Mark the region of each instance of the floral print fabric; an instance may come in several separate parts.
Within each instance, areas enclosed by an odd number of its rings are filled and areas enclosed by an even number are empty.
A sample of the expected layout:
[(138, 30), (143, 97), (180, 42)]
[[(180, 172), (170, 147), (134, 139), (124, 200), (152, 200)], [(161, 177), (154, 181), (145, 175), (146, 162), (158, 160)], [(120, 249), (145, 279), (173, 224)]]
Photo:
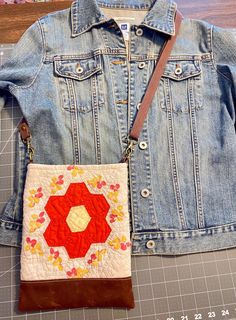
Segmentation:
[(24, 209), (21, 266), (21, 280), (39, 280), (77, 278), (115, 278), (131, 276), (131, 267), (130, 263), (131, 247), (129, 225), (128, 200), (128, 175), (126, 162), (117, 164), (95, 165), (53, 165), (29, 164), (27, 174), (24, 192)]

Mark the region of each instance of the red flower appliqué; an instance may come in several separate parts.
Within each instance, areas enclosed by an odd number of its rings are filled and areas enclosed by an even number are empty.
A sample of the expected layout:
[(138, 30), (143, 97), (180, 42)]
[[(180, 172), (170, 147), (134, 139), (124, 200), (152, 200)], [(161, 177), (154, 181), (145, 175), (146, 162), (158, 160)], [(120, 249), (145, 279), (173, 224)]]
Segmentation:
[[(49, 247), (58, 246), (64, 246), (70, 258), (75, 258), (84, 257), (89, 249), (92, 243), (105, 243), (111, 231), (111, 229), (106, 220), (106, 217), (110, 208), (110, 206), (103, 194), (91, 194), (85, 183), (71, 183), (66, 191), (65, 195), (56, 195), (50, 196), (45, 206), (45, 210), (50, 218), (50, 222), (44, 233), (44, 237)], [(67, 218), (72, 208), (79, 206), (83, 206), (88, 213), (89, 221), (87, 225), (83, 231), (76, 231), (68, 225), (68, 221)], [(77, 226), (80, 220), (75, 215), (73, 222)]]

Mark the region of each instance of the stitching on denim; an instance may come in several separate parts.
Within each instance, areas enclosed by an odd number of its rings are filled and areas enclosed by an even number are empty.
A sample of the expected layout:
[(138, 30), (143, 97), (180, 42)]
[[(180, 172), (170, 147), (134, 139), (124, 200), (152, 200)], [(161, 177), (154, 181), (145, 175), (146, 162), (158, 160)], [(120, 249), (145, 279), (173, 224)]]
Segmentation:
[[(99, 111), (100, 107), (99, 103), (99, 99), (100, 95), (102, 97), (104, 101), (103, 103), (105, 104), (105, 96), (104, 92), (105, 88), (104, 79), (104, 75), (100, 80), (100, 75), (98, 74), (94, 76), (96, 77), (93, 82), (93, 85), (94, 89), (95, 88), (97, 84), (97, 103), (98, 101), (96, 108), (96, 115), (92, 109), (94, 117), (96, 116), (96, 118), (94, 118), (95, 130), (95, 145), (96, 159), (98, 164), (101, 164), (102, 160), (101, 149), (101, 143), (99, 125)], [(101, 49), (98, 48), (97, 51), (99, 54), (99, 64), (102, 71), (103, 74), (104, 72), (102, 64)], [(100, 32), (101, 36), (102, 41), (103, 39), (103, 34), (104, 33)], [(103, 41), (104, 45), (106, 45), (105, 41)], [(101, 84), (102, 88), (99, 88)], [(96, 102), (96, 98), (95, 96), (95, 100)], [(102, 92), (99, 91), (102, 90)]]
[(122, 5), (124, 4), (117, 4), (117, 5), (113, 3), (114, 4), (100, 3), (99, 2), (99, 7), (110, 8), (114, 8), (123, 9), (125, 10), (130, 9), (138, 11), (143, 10), (141, 9), (145, 10), (150, 8), (150, 7), (149, 3), (148, 5), (142, 5), (144, 4), (138, 5), (138, 7), (133, 5), (129, 5), (128, 8), (126, 4)]
[[(165, 94), (168, 101), (167, 104), (168, 102), (169, 107), (167, 108), (168, 130), (168, 137), (170, 156), (171, 164), (172, 178), (174, 189), (177, 208), (178, 214), (180, 218), (181, 226), (186, 229), (186, 224), (183, 206), (182, 198), (181, 194), (179, 181), (178, 176), (178, 172), (176, 154), (175, 155), (176, 149), (174, 137), (174, 133), (173, 112), (173, 104), (171, 100), (170, 92), (168, 90), (168, 95), (167, 93)], [(163, 83), (166, 83), (164, 90), (164, 92), (167, 87), (169, 82), (169, 80), (167, 80)]]
[[(126, 53), (125, 49), (111, 48), (99, 48), (87, 53), (76, 54), (72, 55), (47, 55), (44, 62), (51, 63), (54, 61), (67, 60), (75, 60), (88, 58), (95, 57), (100, 54), (107, 55), (112, 55), (117, 54), (117, 55), (122, 57), (126, 57)], [(168, 61), (179, 61), (177, 60), (195, 61), (202, 60), (207, 61), (211, 61), (212, 59), (212, 54), (210, 51), (209, 53), (203, 54), (195, 54), (197, 55), (189, 54), (178, 54), (169, 56)], [(149, 60), (155, 60), (159, 57), (158, 53), (149, 54), (137, 55), (135, 53), (131, 54), (131, 61), (137, 61), (142, 60), (140, 61)]]
[[(200, 235), (208, 233), (210, 235), (214, 234), (212, 232), (213, 230), (216, 234), (218, 231), (223, 232), (229, 232), (236, 231), (236, 224), (235, 222), (233, 223), (229, 223), (221, 225), (211, 226), (213, 227), (207, 227), (195, 229), (181, 230), (171, 229), (159, 231), (139, 232), (135, 234), (134, 233), (134, 238), (139, 238), (143, 235), (147, 239), (154, 239), (153, 236), (158, 235), (175, 236), (175, 237), (179, 234), (183, 238), (182, 234), (191, 235)], [(224, 230), (227, 229), (229, 230)]]
[[(129, 160), (130, 187), (132, 192), (130, 193), (131, 199), (131, 203), (132, 213), (131, 211), (132, 219), (132, 227), (134, 232), (136, 229), (140, 229), (140, 226), (138, 226), (139, 220), (138, 214), (139, 212), (138, 202), (137, 195), (137, 185), (135, 169), (135, 165), (136, 161), (135, 159), (136, 149), (133, 154)], [(130, 63), (130, 73), (128, 73), (128, 114), (127, 121), (128, 131), (130, 130), (131, 126), (131, 120), (134, 117), (132, 108), (131, 107), (131, 80), (132, 66)], [(130, 51), (133, 43), (132, 37), (130, 40)], [(127, 67), (130, 62), (127, 56)]]
[[(90, 58), (94, 58), (102, 54), (110, 54), (112, 55), (117, 53), (118, 54), (124, 56), (126, 56), (126, 52), (125, 49), (105, 47), (101, 48), (97, 48), (85, 53), (71, 54), (70, 55), (66, 54), (47, 56), (47, 59), (49, 59), (49, 61), (59, 61), (64, 60), (62, 61), (70, 60), (74, 60)], [(102, 31), (102, 36), (106, 37), (105, 36), (105, 33), (104, 36)], [(105, 44), (106, 46), (106, 41)]]
[[(70, 89), (70, 83), (72, 80), (68, 78), (52, 77), (55, 79), (56, 89), (58, 93), (60, 101), (62, 111), (63, 111), (67, 112), (65, 113), (72, 112), (73, 108), (71, 108), (70, 97), (71, 94)], [(69, 105), (68, 106), (64, 105), (64, 103), (61, 92), (62, 86), (64, 86), (66, 87), (67, 95), (66, 99)], [(60, 80), (63, 81), (65, 81), (64, 82), (61, 86), (59, 82)]]
[[(148, 198), (146, 198), (145, 202), (148, 201), (149, 214), (151, 214), (152, 218), (156, 219), (155, 220), (156, 226), (157, 224), (157, 223), (154, 209), (152, 191), (153, 190), (151, 182), (151, 175), (150, 160), (150, 156), (148, 150), (148, 149), (145, 150), (141, 152), (144, 152), (144, 158), (145, 164), (143, 169), (145, 173), (146, 177), (145, 179), (147, 188), (149, 188), (151, 191), (151, 196)], [(147, 123), (148, 119), (146, 117), (143, 127), (142, 134), (144, 139), (147, 140), (148, 140), (148, 127)], [(147, 83), (147, 68), (146, 71), (144, 75), (144, 83), (148, 84)], [(139, 206), (139, 209), (141, 213), (142, 211), (142, 207)], [(134, 91), (134, 85), (131, 85), (130, 88), (132, 88)], [(136, 110), (135, 105), (133, 109), (134, 110)]]
[(224, 74), (220, 71), (218, 70), (217, 65), (216, 59), (215, 57), (216, 55), (213, 49), (214, 48), (213, 39), (214, 25), (212, 25), (211, 28), (211, 46), (212, 60), (212, 64), (215, 69), (217, 73), (221, 75), (226, 79), (232, 84), (233, 84), (232, 79), (229, 78)]
[[(122, 150), (123, 145), (122, 140), (122, 130), (120, 126), (119, 116), (118, 113), (117, 108), (115, 102), (116, 93), (114, 91), (114, 81), (111, 81), (112, 93), (113, 100), (115, 107), (114, 109), (116, 114), (117, 123), (119, 134), (120, 146)], [(111, 67), (109, 61), (107, 65), (110, 73), (113, 77), (115, 73), (112, 71), (114, 71), (114, 67), (112, 64)]]
[[(123, 126), (121, 127), (119, 119), (120, 119), (119, 113), (120, 115), (119, 108), (118, 109), (115, 102), (118, 98), (114, 89), (114, 87), (116, 84), (116, 80), (112, 81), (111, 82), (112, 92), (112, 96), (114, 103), (115, 108), (114, 108), (116, 115), (118, 130), (119, 134), (120, 146), (122, 150), (123, 144), (122, 138), (123, 134), (126, 135), (128, 135), (127, 134), (126, 130), (124, 133)], [(101, 38), (103, 41), (104, 45), (105, 48), (103, 49), (101, 49), (101, 53), (111, 54), (109, 53), (114, 51), (112, 50), (114, 49), (107, 47), (105, 47), (106, 46), (109, 44), (109, 41), (107, 37), (106, 32), (103, 32), (103, 30), (101, 30)], [(114, 64), (110, 64), (110, 60), (107, 66), (111, 75), (114, 76), (115, 74), (114, 68), (115, 68)], [(124, 49), (119, 49), (119, 53), (124, 51), (124, 55), (126, 59), (126, 50)], [(114, 53), (118, 52), (117, 51), (116, 49)], [(113, 78), (116, 79), (116, 77)], [(128, 71), (127, 74), (128, 76)], [(112, 84), (114, 83), (115, 85)]]
[[(195, 63), (191, 63), (197, 68), (197, 73), (185, 74), (181, 77), (183, 78), (179, 78), (179, 83), (186, 83), (186, 93), (187, 91), (187, 86), (188, 80), (193, 79), (195, 80), (193, 81), (200, 81), (199, 79), (201, 74), (202, 74), (203, 69), (202, 71), (201, 61), (199, 60), (195, 61)], [(176, 80), (175, 76), (170, 73), (172, 72), (165, 71), (163, 75), (161, 80), (167, 78), (172, 80), (169, 81)], [(173, 111), (174, 113), (178, 115), (179, 114), (185, 114), (189, 113), (189, 112), (188, 108), (179, 110), (177, 110), (174, 106)], [(164, 103), (163, 102), (163, 98), (158, 100), (160, 100), (160, 107), (162, 112), (167, 112), (167, 109)], [(196, 106), (195, 109), (198, 110), (202, 110), (203, 108), (202, 104), (201, 106)], [(160, 95), (162, 93), (163, 95), (162, 91), (160, 91)], [(199, 97), (199, 101), (201, 101), (200, 99)]]
[[(9, 88), (14, 88), (14, 90), (24, 89), (29, 88), (32, 86), (39, 74), (42, 68), (44, 60), (44, 47), (43, 50), (41, 60), (39, 67), (39, 68), (36, 73), (33, 79), (32, 79), (30, 84), (21, 86), (18, 86), (14, 84), (10, 86), (12, 87)], [(39, 22), (39, 18), (36, 22), (37, 23), (35, 24), (40, 26)], [(42, 35), (41, 31), (41, 27), (39, 27), (40, 31), (41, 36)], [(9, 91), (11, 92), (10, 89)], [(42, 42), (43, 44), (43, 41)]]
[(73, 80), (71, 82), (72, 84), (73, 92), (75, 99), (74, 104), (75, 108), (74, 119), (73, 118), (74, 123), (74, 127), (75, 141), (77, 148), (76, 153), (75, 151), (76, 162), (78, 165), (81, 161), (81, 154), (80, 139), (79, 128), (78, 111), (78, 105), (76, 97), (75, 89), (74, 84), (75, 84)]
[(22, 223), (20, 223), (13, 221), (15, 222), (5, 220), (1, 218), (0, 221), (0, 226), (2, 221), (4, 225), (5, 224), (17, 225), (17, 227), (23, 226), (22, 225)]
[[(136, 153), (136, 149), (134, 153), (131, 157), (130, 162), (131, 166), (133, 166), (133, 173), (131, 170), (131, 175), (133, 194), (132, 192), (133, 197), (133, 201), (132, 202), (133, 208), (135, 208), (132, 213), (133, 221), (133, 226), (134, 226), (133, 230), (139, 230), (144, 227), (143, 224), (141, 228), (141, 220), (140, 222), (141, 213), (139, 208), (139, 204), (137, 194), (137, 182), (136, 178), (137, 178), (135, 167), (136, 161), (135, 157)], [(128, 131), (130, 130), (135, 114), (135, 112), (136, 108), (132, 107), (131, 99), (131, 95), (133, 97), (131, 90), (134, 87), (131, 81), (131, 75), (135, 73), (132, 69), (132, 65), (130, 64), (130, 70), (128, 86), (129, 90), (128, 95), (129, 93), (128, 100), (129, 101), (128, 108)], [(132, 39), (132, 36), (130, 39), (130, 52), (132, 52), (131, 48), (134, 47), (135, 39)], [(130, 63), (130, 61), (129, 61), (127, 57), (127, 62)]]
[(74, 164), (79, 164), (80, 162), (79, 143), (78, 123), (78, 119), (77, 114), (78, 110), (75, 92), (74, 84), (72, 79), (67, 79), (68, 88), (69, 92), (70, 106), (71, 113), (70, 111), (71, 117), (72, 135), (73, 143), (73, 147), (74, 153), (73, 151)]
[(173, 104), (171, 100), (171, 95), (170, 91), (166, 92), (166, 89), (169, 88), (169, 80), (167, 79), (163, 81), (165, 85), (164, 88), (165, 94), (167, 101), (168, 106), (167, 109), (168, 131), (168, 138), (169, 146), (170, 158), (171, 166), (172, 178), (174, 189), (176, 203), (178, 215), (179, 215), (181, 226), (182, 228), (186, 228), (186, 224), (182, 198), (178, 174), (178, 169), (177, 165), (176, 150), (174, 133), (173, 112)]
[(148, 146), (148, 147), (145, 151), (144, 149), (145, 159), (145, 169), (147, 173), (146, 177), (147, 179), (147, 187), (151, 190), (150, 195), (150, 197), (148, 197), (149, 203), (149, 214), (151, 214), (155, 221), (155, 227), (158, 228), (157, 217), (155, 213), (156, 212), (153, 199), (153, 192), (154, 188), (153, 187), (153, 183), (151, 169), (151, 158), (148, 150), (150, 150), (150, 143), (148, 131), (148, 116), (145, 120), (142, 133), (143, 133), (143, 137), (147, 140)]
[[(21, 201), (22, 193), (20, 193), (20, 190), (24, 189), (25, 180), (26, 174), (26, 169), (27, 165), (26, 160), (27, 162), (27, 157), (26, 146), (22, 143), (23, 144), (22, 147), (23, 150), (21, 150), (20, 145), (21, 140), (19, 132), (17, 134), (18, 154), (18, 161), (16, 164), (16, 170), (17, 176), (16, 174), (15, 178), (17, 182), (17, 186), (15, 202), (14, 204), (12, 216), (13, 220), (15, 220), (15, 217), (17, 212), (17, 208), (19, 204), (19, 201)], [(23, 156), (22, 154), (23, 152)]]
[[(148, 251), (151, 249), (146, 249), (145, 246), (141, 247), (137, 247), (137, 245), (135, 246), (139, 249), (135, 249), (140, 251), (134, 251), (132, 252), (132, 256), (141, 256), (145, 253), (146, 256), (148, 256), (156, 254), (160, 254), (164, 256), (175, 255), (180, 255), (187, 254), (198, 253), (203, 252), (203, 250), (199, 250), (199, 247), (195, 248), (195, 250), (191, 249), (190, 251), (184, 251), (172, 253), (173, 252), (166, 252), (162, 250), (158, 250), (160, 247), (153, 249), (151, 250), (153, 251)], [(208, 252), (217, 251), (220, 249), (222, 250), (224, 249), (235, 248), (235, 243), (234, 245), (230, 245), (222, 246), (215, 248), (210, 247), (206, 250), (204, 246), (204, 252)], [(177, 244), (175, 242), (175, 248)]]
[(145, 22), (140, 24), (147, 26), (147, 27), (156, 31), (157, 30), (164, 33), (171, 34), (171, 35), (175, 33), (174, 16), (174, 14), (176, 9), (176, 5), (173, 1), (169, 6), (168, 8), (167, 15), (167, 24), (168, 30), (165, 25), (162, 25), (158, 23), (151, 23), (150, 20), (146, 19), (147, 23)]
[[(69, 96), (69, 108), (67, 110), (73, 113), (77, 112), (76, 111), (75, 104), (76, 106), (75, 100), (76, 102), (76, 98), (73, 82), (73, 80), (68, 78), (66, 80), (66, 85), (68, 90)], [(66, 109), (65, 107), (64, 109)]]
[(99, 121), (98, 102), (98, 91), (97, 80), (94, 76), (92, 79), (91, 77), (92, 85), (92, 110), (94, 130), (94, 136), (95, 148), (96, 160), (97, 164), (101, 164), (101, 144), (100, 140)]
[(167, 34), (172, 35), (173, 31), (172, 29), (171, 32), (168, 31), (164, 28), (159, 25), (157, 25), (153, 27), (152, 28), (152, 24), (150, 22), (149, 24), (145, 23), (141, 23), (140, 26), (144, 25), (145, 26), (153, 30), (162, 32)]
[(71, 3), (70, 13), (72, 28), (72, 37), (75, 32), (76, 34), (76, 31), (78, 27), (78, 19), (76, 19), (77, 14), (76, 7), (78, 4), (78, 2), (77, 1), (73, 1), (72, 5)]
[(201, 181), (200, 174), (200, 152), (199, 147), (197, 130), (196, 115), (196, 111), (194, 105), (194, 92), (193, 94), (194, 86), (193, 81), (191, 78), (188, 83), (189, 100), (190, 110), (190, 124), (192, 141), (193, 155), (194, 171), (195, 193), (197, 204), (197, 215), (198, 219), (197, 224), (200, 228), (204, 227), (204, 216), (203, 214), (202, 195)]
[[(150, 114), (148, 118), (148, 115), (146, 119), (147, 136), (148, 148), (146, 152), (148, 154), (149, 158), (149, 162), (150, 164), (148, 169), (150, 170), (150, 180), (151, 190), (154, 190), (153, 186), (152, 169), (153, 168), (152, 163), (152, 159), (150, 155), (149, 157), (148, 149), (149, 151), (151, 146), (150, 143), (150, 137), (148, 131), (149, 126), (148, 123), (149, 122), (148, 120), (150, 116)], [(156, 223), (156, 228), (160, 228), (159, 227), (157, 216), (157, 209), (155, 206), (155, 202), (152, 196), (152, 205), (154, 209), (153, 215)], [(150, 42), (149, 49), (154, 46), (153, 41), (155, 34), (153, 34), (152, 41)], [(147, 70), (147, 74), (151, 74), (150, 70), (150, 66), (151, 64), (149, 62)], [(153, 67), (154, 69), (156, 65), (156, 64), (154, 62)]]
[(42, 21), (44, 24), (43, 19), (44, 18), (38, 18), (37, 21), (39, 25), (40, 30), (42, 38), (43, 49), (43, 53), (42, 62), (44, 62), (46, 55), (46, 39), (42, 25)]
[(209, 26), (208, 22), (206, 27), (207, 29), (207, 37), (206, 41), (207, 39), (208, 51), (211, 52), (212, 52), (212, 38), (211, 40), (212, 34), (212, 26), (211, 24), (209, 28), (208, 26)]
[[(97, 62), (97, 66), (93, 68), (90, 68), (87, 72), (82, 75), (78, 75), (77, 73), (72, 71), (68, 71), (64, 72), (60, 70), (60, 68), (62, 65), (60, 61), (55, 60), (55, 72), (60, 76), (74, 79), (79, 80), (84, 80), (90, 77), (99, 71), (101, 71), (102, 70), (101, 65), (101, 59), (100, 55), (97, 55), (97, 60), (93, 59)], [(76, 63), (77, 61), (77, 60), (74, 62), (68, 61), (68, 63)]]
[(85, 80), (97, 73), (97, 72), (101, 70), (101, 67), (99, 66), (97, 67), (92, 69), (92, 71), (88, 71), (87, 74), (82, 75), (84, 76), (80, 76), (73, 72), (68, 72), (62, 73), (64, 72), (59, 71), (59, 69), (57, 69), (55, 70), (57, 74), (63, 77), (69, 78), (81, 81), (81, 80)]
[[(135, 170), (135, 165), (136, 161), (134, 155), (135, 157), (135, 152), (131, 157), (129, 161), (130, 165), (129, 164), (130, 170), (130, 177), (132, 193), (131, 194), (132, 202), (131, 200), (132, 212), (133, 230), (134, 231), (137, 229), (137, 231), (140, 230), (140, 225), (139, 226), (140, 221), (138, 215), (139, 211), (140, 212), (138, 204), (137, 193), (137, 186)], [(134, 209), (135, 211), (136, 214), (134, 214)], [(131, 168), (132, 166), (133, 170)], [(137, 228), (138, 226), (139, 228)]]
[[(79, 28), (77, 14), (78, 16), (78, 11), (75, 3), (72, 3), (71, 8), (72, 33), (72, 36), (75, 37), (83, 33), (88, 30), (92, 27), (106, 22), (110, 20), (111, 19), (106, 18), (103, 16), (99, 16), (98, 18), (98, 22), (90, 22), (82, 27)], [(173, 17), (175, 12), (176, 6), (176, 5), (173, 1), (169, 7), (168, 6), (167, 17), (168, 26), (170, 30), (169, 32), (165, 27), (164, 27), (159, 24), (153, 25), (154, 24), (149, 23), (145, 23), (141, 24), (151, 28), (152, 29), (158, 30), (164, 32), (164, 33), (173, 34), (175, 30), (175, 27), (173, 21)], [(106, 8), (112, 8), (127, 9), (127, 6), (123, 5), (119, 5), (113, 4), (112, 5), (106, 4), (98, 4), (102, 7)], [(129, 6), (128, 8), (131, 9), (139, 11), (142, 9), (150, 9), (150, 5), (141, 5), (136, 10), (135, 6)], [(154, 26), (154, 28), (150, 27)]]
[(78, 31), (77, 32), (78, 28), (78, 25), (77, 27), (77, 31), (76, 29), (75, 32), (72, 33), (72, 36), (75, 37), (81, 34), (82, 34), (90, 29), (91, 29), (91, 27), (99, 25), (104, 23), (108, 21), (109, 20), (102, 19), (97, 22), (93, 22), (86, 25)]
[(172, 30), (174, 34), (175, 32), (174, 16), (174, 15), (177, 8), (177, 4), (174, 2), (172, 2), (170, 6), (168, 8), (167, 19), (168, 17), (169, 27), (171, 28), (171, 32)]
[[(150, 141), (148, 127), (149, 129), (148, 122), (148, 117), (149, 119), (148, 115), (145, 120), (143, 129), (142, 134), (143, 132), (143, 137), (146, 139), (148, 146), (146, 150), (144, 150), (146, 164), (145, 166), (145, 170), (147, 170), (147, 174), (146, 176), (148, 180), (148, 187), (150, 188), (151, 192), (151, 196), (149, 199), (149, 208), (151, 208), (151, 213), (155, 221), (155, 225), (156, 229), (158, 227), (157, 216), (156, 214), (157, 212), (155, 208), (155, 204), (153, 194), (154, 187), (153, 189), (152, 169), (150, 151)], [(147, 76), (151, 74), (149, 68), (150, 70), (150, 62), (145, 73), (145, 83), (146, 87), (148, 85), (148, 81)], [(147, 49), (148, 53), (150, 50), (150, 48), (153, 43), (149, 41), (149, 46)], [(154, 38), (154, 33), (153, 36)]]
[[(130, 201), (129, 202), (129, 206), (131, 211), (130, 214), (131, 220), (130, 224), (132, 227), (132, 233), (134, 232), (135, 228), (134, 220), (134, 216), (133, 197), (134, 193), (131, 178), (131, 161), (129, 158), (128, 163), (128, 187), (129, 185), (128, 191), (129, 191), (128, 193), (129, 197), (128, 197)], [(134, 195), (137, 197), (137, 194)]]
[(101, 107), (105, 107), (105, 91), (104, 93), (105, 88), (105, 84), (104, 65), (104, 61), (102, 56), (100, 56), (101, 73), (99, 73), (97, 74), (98, 80), (98, 92), (99, 98), (101, 97), (103, 102), (100, 103), (99, 99), (98, 101), (98, 106)]

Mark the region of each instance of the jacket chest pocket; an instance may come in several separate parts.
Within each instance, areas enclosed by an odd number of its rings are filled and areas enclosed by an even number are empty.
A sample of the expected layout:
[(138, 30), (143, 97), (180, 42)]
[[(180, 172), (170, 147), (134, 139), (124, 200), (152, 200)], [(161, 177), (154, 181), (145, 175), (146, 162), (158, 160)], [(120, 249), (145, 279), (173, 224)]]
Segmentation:
[(170, 110), (177, 114), (186, 113), (190, 112), (190, 107), (195, 110), (199, 110), (203, 108), (202, 89), (202, 82), (200, 60), (196, 60), (194, 61), (170, 61), (166, 66), (160, 82), (158, 101), (159, 99), (160, 108), (165, 111)]
[(54, 61), (54, 72), (57, 78), (60, 101), (62, 108), (67, 111), (73, 112), (77, 109), (81, 113), (86, 113), (97, 107), (100, 108), (104, 105), (104, 96), (102, 84), (102, 77), (103, 73), (101, 65), (101, 55), (92, 55), (87, 54), (85, 58), (85, 55), (67, 56), (54, 56), (53, 63)]

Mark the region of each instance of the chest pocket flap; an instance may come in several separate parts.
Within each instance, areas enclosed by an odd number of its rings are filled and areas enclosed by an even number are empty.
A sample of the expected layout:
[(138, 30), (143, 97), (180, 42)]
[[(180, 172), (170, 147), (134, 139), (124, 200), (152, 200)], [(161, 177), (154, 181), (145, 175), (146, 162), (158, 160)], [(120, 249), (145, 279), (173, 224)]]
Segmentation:
[(90, 56), (86, 57), (76, 56), (55, 56), (54, 59), (54, 70), (56, 74), (62, 77), (73, 78), (71, 79), (79, 80), (83, 80), (88, 78), (94, 74), (98, 72), (102, 72), (101, 63), (101, 59), (100, 55), (96, 55), (98, 56)]
[(180, 81), (201, 74), (200, 60), (196, 60), (194, 61), (169, 61), (166, 66), (164, 70), (163, 77), (167, 77), (177, 81)]

